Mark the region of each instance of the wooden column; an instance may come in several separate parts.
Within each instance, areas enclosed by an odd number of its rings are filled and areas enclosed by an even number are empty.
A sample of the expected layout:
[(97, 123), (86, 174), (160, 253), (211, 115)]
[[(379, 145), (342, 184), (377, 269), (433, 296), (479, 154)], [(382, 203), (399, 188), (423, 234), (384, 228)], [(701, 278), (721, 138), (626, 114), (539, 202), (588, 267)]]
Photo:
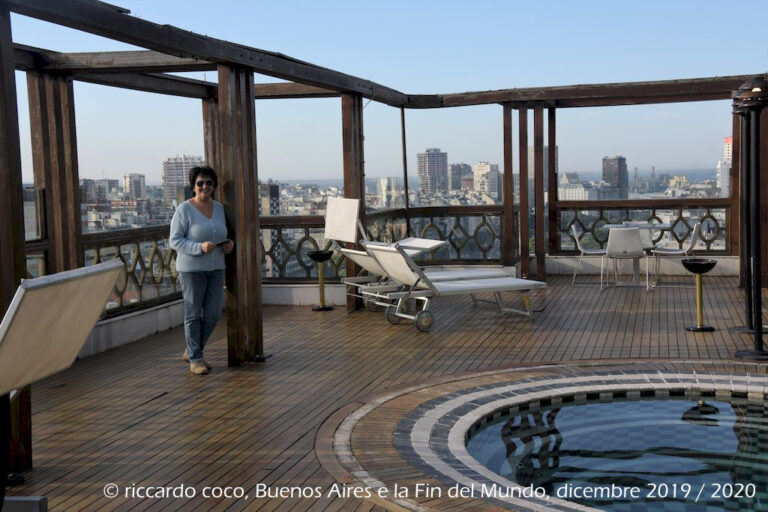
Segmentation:
[(503, 104), (503, 176), (503, 205), (504, 209), (502, 225), (502, 265), (513, 265), (515, 257), (515, 247), (517, 240), (515, 235), (514, 208), (514, 188), (513, 165), (512, 130), (512, 107), (508, 104)]
[(219, 123), (218, 103), (216, 99), (202, 99), (203, 120), (205, 160), (207, 164), (215, 169), (219, 169), (221, 166), (219, 159), (220, 144)]
[(521, 273), (521, 277), (528, 278), (530, 274), (530, 244), (529, 213), (530, 209), (528, 191), (529, 186), (528, 165), (528, 132), (527, 111), (527, 107), (520, 107), (519, 112), (519, 190), (520, 198), (519, 202), (520, 248), (520, 255), (521, 261), (520, 265)]
[(740, 116), (737, 114), (732, 114), (732, 161), (729, 176), (730, 183), (729, 186), (731, 202), (731, 207), (729, 211), (729, 218), (727, 238), (730, 242), (730, 254), (739, 256), (739, 286), (743, 288), (745, 279), (743, 264), (745, 260), (745, 244), (741, 237), (742, 233), (741, 201), (742, 199), (742, 169), (740, 157), (741, 141), (741, 127)]
[(226, 297), (228, 352), (228, 366), (238, 366), (247, 361), (264, 361), (262, 315), (260, 250), (259, 245), (260, 223), (257, 202), (257, 182), (255, 119), (255, 104), (253, 86), (253, 74), (250, 69), (224, 65), (218, 65), (219, 93), (218, 107), (219, 145), (219, 164), (220, 180), (217, 198), (223, 203), (231, 230), (230, 235), (235, 241), (235, 249), (227, 258), (226, 282), (227, 286)]
[(759, 123), (760, 129), (758, 147), (760, 162), (759, 168), (760, 178), (760, 191), (754, 193), (759, 193), (761, 209), (760, 227), (761, 251), (761, 282), (763, 287), (768, 286), (768, 242), (768, 208), (764, 207), (768, 204), (768, 108), (763, 108), (760, 113)]
[[(362, 97), (357, 94), (341, 94), (342, 110), (342, 131), (344, 186), (344, 194), (345, 198), (360, 199), (359, 217), (364, 226), (365, 222), (365, 199), (363, 137), (363, 124)], [(347, 295), (347, 311), (353, 311), (361, 306), (359, 299)], [(347, 275), (352, 276), (356, 274), (357, 268), (348, 258), (346, 262)]]
[[(407, 166), (406, 136), (405, 107), (401, 107), (401, 128), (402, 150), (403, 177), (404, 181), (404, 202), (406, 222), (409, 222), (409, 215), (408, 210), (410, 206), (409, 201), (408, 173)], [(410, 225), (407, 226), (407, 231), (410, 232)]]
[(557, 221), (557, 198), (558, 177), (556, 173), (557, 154), (556, 137), (556, 108), (548, 108), (548, 120), (547, 124), (548, 132), (547, 140), (548, 152), (547, 186), (548, 200), (548, 209), (549, 251), (550, 255), (558, 252), (560, 247), (560, 232)]
[(534, 108), (534, 118), (533, 122), (534, 134), (534, 198), (535, 220), (535, 244), (536, 266), (536, 276), (538, 280), (543, 280), (545, 276), (545, 213), (544, 190), (543, 147), (543, 107), (537, 104)]
[(81, 202), (79, 184), (73, 83), (71, 78), (28, 71), (27, 78), (35, 187), (43, 190), (45, 215), (45, 230), (48, 246), (46, 261), (48, 274), (82, 267), (84, 263), (82, 236)]
[[(0, 185), (6, 196), (0, 203), (0, 316), (4, 315), (21, 280), (25, 275), (24, 221), (19, 130), (16, 87), (14, 70), (15, 66), (11, 29), (10, 14), (5, 4), (0, 1)], [(6, 458), (7, 445), (0, 443), (0, 456), (4, 459), (0, 463), (0, 471), (5, 477), (7, 461), (11, 471), (22, 471), (32, 467), (31, 426), (31, 413), (29, 396), (22, 393), (11, 412), (11, 456)], [(6, 395), (0, 398), (0, 418), (8, 418), (8, 401)], [(9, 426), (5, 422), (0, 428), (4, 430)]]

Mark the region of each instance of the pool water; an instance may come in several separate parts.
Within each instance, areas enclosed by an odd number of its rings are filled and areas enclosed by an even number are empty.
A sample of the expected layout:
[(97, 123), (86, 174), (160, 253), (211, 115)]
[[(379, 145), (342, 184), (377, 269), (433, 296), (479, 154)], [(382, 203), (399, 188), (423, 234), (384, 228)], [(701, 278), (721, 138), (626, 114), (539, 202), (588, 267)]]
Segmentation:
[(669, 511), (768, 510), (768, 423), (765, 403), (738, 399), (716, 400), (713, 394), (697, 400), (684, 399), (590, 400), (576, 405), (571, 396), (556, 405), (541, 406), (536, 402), (514, 408), (472, 434), (467, 443), (468, 452), (487, 468), (522, 486), (544, 487), (549, 495), (604, 510), (619, 511)]

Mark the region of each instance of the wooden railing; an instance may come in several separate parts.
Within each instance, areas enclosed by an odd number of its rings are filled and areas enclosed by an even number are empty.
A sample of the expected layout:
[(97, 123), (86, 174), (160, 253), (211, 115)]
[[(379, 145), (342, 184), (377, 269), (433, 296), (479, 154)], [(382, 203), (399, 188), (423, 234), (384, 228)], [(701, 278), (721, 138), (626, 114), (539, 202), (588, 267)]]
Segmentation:
[(696, 222), (702, 222), (701, 230), (695, 251), (704, 253), (733, 255), (736, 247), (732, 213), (732, 200), (728, 198), (698, 198), (694, 199), (598, 201), (560, 201), (554, 205), (557, 230), (550, 234), (550, 254), (573, 254), (576, 250), (571, 226), (575, 225), (581, 236), (582, 243), (591, 248), (605, 247), (609, 231), (601, 227), (605, 224), (621, 223), (626, 221), (647, 222), (671, 225), (669, 229), (652, 230), (653, 243), (660, 243), (667, 247), (681, 248), (688, 242)]

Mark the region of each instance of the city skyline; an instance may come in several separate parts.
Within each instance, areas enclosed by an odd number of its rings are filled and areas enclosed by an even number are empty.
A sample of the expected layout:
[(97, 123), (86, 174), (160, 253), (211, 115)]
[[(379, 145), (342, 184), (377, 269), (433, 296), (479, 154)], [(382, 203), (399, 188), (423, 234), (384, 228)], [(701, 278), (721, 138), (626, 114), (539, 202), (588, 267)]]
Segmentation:
[[(407, 4), (408, 17), (397, 14), (399, 2), (385, 6), (339, 3), (328, 7), (302, 1), (288, 5), (258, 5), (230, 2), (212, 13), (202, 2), (117, 0), (136, 16), (291, 56), (376, 81), (408, 93), (442, 93), (504, 88), (669, 79), (764, 72), (766, 51), (759, 38), (761, 14), (768, 13), (767, 4), (751, 2), (753, 15), (744, 21), (744, 47), (755, 51), (734, 52), (717, 37), (726, 9), (718, 2), (645, 3), (641, 5), (553, 2), (544, 23), (542, 7), (494, 2), (480, 3), (489, 9), (467, 9), (459, 2)], [(721, 156), (718, 145), (731, 129), (730, 101), (558, 110), (559, 168), (564, 171), (597, 172), (602, 156), (621, 154), (640, 168), (690, 169), (714, 167)], [(161, 161), (170, 155), (203, 154), (202, 122), (199, 101), (76, 83), (75, 88), (80, 176), (118, 178), (127, 173), (143, 173), (152, 185), (161, 182)], [(285, 180), (341, 177), (341, 120), (339, 99), (258, 101), (256, 106), (259, 177)], [(451, 162), (503, 161), (501, 107), (494, 105), (425, 111), (406, 110), (408, 175), (415, 175), (416, 154), (427, 147), (440, 147), (452, 154)], [(399, 110), (364, 100), (366, 175), (372, 178), (402, 174)], [(133, 47), (13, 14), (14, 41), (59, 51), (106, 51)], [(24, 73), (18, 75), (24, 181), (31, 181), (31, 156)], [(472, 38), (471, 28), (483, 23), (485, 38)], [(537, 40), (536, 52), (515, 51)], [(214, 81), (215, 73), (189, 75)], [(291, 38), (285, 38), (286, 20), (291, 19)], [(538, 31), (545, 30), (552, 36), (541, 42)], [(256, 76), (258, 82), (274, 81), (271, 77)], [(436, 23), (423, 24), (426, 16)]]

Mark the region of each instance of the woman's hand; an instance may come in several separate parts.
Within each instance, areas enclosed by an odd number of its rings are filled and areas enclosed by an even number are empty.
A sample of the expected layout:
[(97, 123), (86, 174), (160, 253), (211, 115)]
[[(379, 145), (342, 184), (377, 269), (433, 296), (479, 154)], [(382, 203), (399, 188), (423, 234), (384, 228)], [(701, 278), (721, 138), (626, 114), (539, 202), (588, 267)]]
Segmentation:
[(234, 241), (230, 240), (228, 240), (226, 244), (222, 247), (224, 254), (228, 254), (233, 250), (234, 246)]
[(212, 252), (216, 249), (216, 245), (214, 243), (210, 242), (202, 242), (201, 247), (202, 252), (205, 254), (211, 253)]

